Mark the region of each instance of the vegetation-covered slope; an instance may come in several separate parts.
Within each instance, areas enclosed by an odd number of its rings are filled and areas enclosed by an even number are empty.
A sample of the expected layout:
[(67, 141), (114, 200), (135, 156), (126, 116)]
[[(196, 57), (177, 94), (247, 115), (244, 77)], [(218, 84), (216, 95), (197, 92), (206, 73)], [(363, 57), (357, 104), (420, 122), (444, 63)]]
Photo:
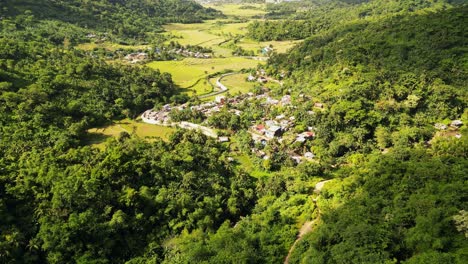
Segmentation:
[(462, 7), (434, 13), (430, 12), (421, 14), (398, 16), (370, 23), (359, 23), (310, 38), (286, 55), (278, 55), (270, 60), (270, 71), (278, 73), (284, 71), (290, 74), (291, 85), (294, 90), (312, 95), (315, 101), (321, 102), (327, 105), (325, 111), (320, 111), (314, 116), (304, 118), (306, 123), (317, 127), (320, 138), (316, 143), (333, 156), (341, 156), (348, 151), (368, 148), (373, 140), (383, 149), (389, 146), (402, 145), (429, 140), (432, 135), (434, 123), (448, 119), (458, 119), (466, 108), (467, 97), (466, 36), (463, 26), (466, 22), (466, 7)]
[(3, 0), (0, 12), (3, 16), (15, 16), (20, 15), (27, 11), (36, 17), (42, 20), (53, 21), (60, 21), (91, 30), (95, 30), (114, 34), (123, 37), (138, 38), (142, 38), (151, 33), (162, 31), (161, 24), (171, 22), (178, 22), (187, 23), (200, 22), (204, 19), (209, 19), (221, 16), (220, 12), (213, 9), (207, 9), (192, 1), (169, 0), (159, 1), (154, 0), (146, 1), (134, 0), (116, 1), (106, 0), (93, 1), (81, 0), (50, 1), (38, 0)]

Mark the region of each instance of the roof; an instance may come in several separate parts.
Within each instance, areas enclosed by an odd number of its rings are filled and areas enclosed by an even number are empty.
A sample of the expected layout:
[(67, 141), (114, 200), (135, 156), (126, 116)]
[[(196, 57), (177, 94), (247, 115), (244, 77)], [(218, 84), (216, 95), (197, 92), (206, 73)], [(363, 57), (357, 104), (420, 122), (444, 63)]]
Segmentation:
[(272, 125), (274, 126), (270, 126), (268, 130), (269, 131), (275, 132), (281, 129), (281, 127), (280, 126)]

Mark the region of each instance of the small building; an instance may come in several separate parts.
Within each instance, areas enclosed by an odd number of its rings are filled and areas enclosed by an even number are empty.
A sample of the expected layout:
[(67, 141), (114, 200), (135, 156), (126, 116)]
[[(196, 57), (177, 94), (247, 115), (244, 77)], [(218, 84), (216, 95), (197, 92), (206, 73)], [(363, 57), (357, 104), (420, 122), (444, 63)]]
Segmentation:
[(314, 107), (322, 109), (324, 108), (324, 105), (322, 103), (316, 102), (318, 103), (314, 103)]
[(297, 136), (295, 141), (297, 142), (304, 143), (306, 140), (306, 138), (300, 135)]
[(264, 55), (266, 55), (273, 51), (274, 50), (270, 47), (266, 46), (263, 48), (262, 47), (261, 53)]
[(265, 136), (270, 137), (268, 138), (273, 138), (279, 136), (280, 136), (282, 131), (280, 126), (270, 126), (265, 132)]
[(221, 95), (219, 95), (215, 97), (215, 102), (217, 103), (221, 103), (221, 104), (225, 103), (226, 97)]
[(283, 105), (287, 105), (291, 104), (291, 96), (289, 95), (284, 95), (281, 99), (282, 106)]
[(433, 126), (437, 129), (440, 130), (445, 130), (447, 129), (447, 125), (441, 123), (437, 123)]
[(253, 130), (258, 133), (260, 134), (264, 134), (266, 130), (264, 125), (262, 124), (257, 125), (253, 126)]
[(305, 151), (304, 156), (306, 159), (311, 159), (315, 158), (315, 155), (311, 152), (306, 152)]
[(267, 79), (265, 77), (261, 76), (256, 80), (261, 83), (266, 83), (267, 81)]
[(247, 78), (248, 81), (251, 82), (255, 81), (256, 79), (253, 75), (249, 75)]
[(223, 136), (222, 136), (218, 138), (218, 141), (222, 143), (231, 141), (229, 139), (229, 137)]
[(297, 163), (295, 164), (300, 164), (302, 160), (302, 157), (298, 155), (292, 155), (289, 157)]
[(266, 102), (266, 104), (273, 105), (277, 105), (279, 102), (279, 100), (274, 99), (270, 97), (267, 97)]
[(462, 135), (458, 133), (458, 134), (455, 135), (456, 138), (459, 139), (463, 136)]
[(283, 114), (276, 116), (275, 119), (280, 120), (284, 119), (286, 116)]
[(460, 120), (455, 120), (451, 122), (450, 126), (453, 127), (458, 128), (462, 126), (463, 124), (464, 123)]

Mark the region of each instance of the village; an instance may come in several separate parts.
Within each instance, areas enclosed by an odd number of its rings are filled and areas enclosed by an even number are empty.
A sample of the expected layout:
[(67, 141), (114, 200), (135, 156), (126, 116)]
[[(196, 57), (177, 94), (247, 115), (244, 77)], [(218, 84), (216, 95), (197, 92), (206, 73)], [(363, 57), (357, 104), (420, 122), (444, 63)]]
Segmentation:
[[(230, 97), (223, 95), (217, 95), (213, 101), (209, 101), (196, 104), (186, 103), (175, 106), (167, 104), (156, 110), (152, 109), (145, 111), (141, 116), (142, 120), (146, 123), (164, 126), (175, 126), (187, 129), (198, 130), (207, 136), (215, 138), (220, 142), (230, 142), (229, 136), (219, 136), (216, 128), (210, 127), (205, 123), (206, 119), (218, 113), (227, 107), (229, 112), (240, 117), (243, 113), (241, 105), (245, 103), (255, 103), (266, 109), (274, 107), (289, 108), (295, 108), (290, 95), (285, 95), (279, 98), (274, 98), (266, 87), (262, 87), (261, 92), (257, 94), (250, 92)], [(270, 141), (275, 140), (280, 143), (284, 141), (284, 137), (287, 133), (288, 138), (294, 138), (293, 142), (302, 145), (306, 142), (314, 139), (316, 135), (314, 127), (308, 127), (306, 130), (299, 133), (294, 132), (295, 117), (292, 115), (281, 114), (270, 118), (264, 117), (257, 121), (253, 121), (247, 131), (250, 135), (252, 144), (251, 152), (256, 156), (267, 161), (270, 157), (261, 148), (269, 144)], [(204, 116), (205, 121), (200, 124), (191, 123), (186, 121), (176, 122), (171, 119), (171, 113), (174, 111), (182, 111), (188, 110), (200, 113)], [(288, 153), (289, 157), (298, 164), (306, 160), (313, 160), (315, 156), (310, 149), (300, 147), (300, 151), (293, 149)], [(262, 69), (256, 76), (250, 75), (247, 77), (248, 81), (256, 81), (261, 84), (266, 83), (269, 78), (261, 74), (265, 73)], [(227, 91), (227, 88), (218, 80), (217, 85), (221, 92)], [(323, 108), (323, 104), (317, 103), (313, 105), (319, 109)], [(314, 111), (308, 111), (308, 114), (314, 114)]]

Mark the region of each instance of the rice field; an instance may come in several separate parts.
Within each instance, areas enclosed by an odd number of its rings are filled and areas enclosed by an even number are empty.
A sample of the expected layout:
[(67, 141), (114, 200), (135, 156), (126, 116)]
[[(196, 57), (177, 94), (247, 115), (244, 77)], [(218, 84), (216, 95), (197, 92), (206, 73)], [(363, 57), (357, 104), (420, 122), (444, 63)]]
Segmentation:
[(219, 58), (205, 59), (189, 58), (179, 61), (154, 61), (146, 65), (152, 68), (157, 69), (163, 72), (167, 72), (171, 74), (174, 82), (182, 88), (188, 89), (188, 93), (200, 95), (211, 91), (211, 86), (205, 80), (208, 75), (226, 70), (238, 71), (242, 69), (255, 68), (259, 63), (259, 61), (240, 57), (231, 57), (227, 58)]

